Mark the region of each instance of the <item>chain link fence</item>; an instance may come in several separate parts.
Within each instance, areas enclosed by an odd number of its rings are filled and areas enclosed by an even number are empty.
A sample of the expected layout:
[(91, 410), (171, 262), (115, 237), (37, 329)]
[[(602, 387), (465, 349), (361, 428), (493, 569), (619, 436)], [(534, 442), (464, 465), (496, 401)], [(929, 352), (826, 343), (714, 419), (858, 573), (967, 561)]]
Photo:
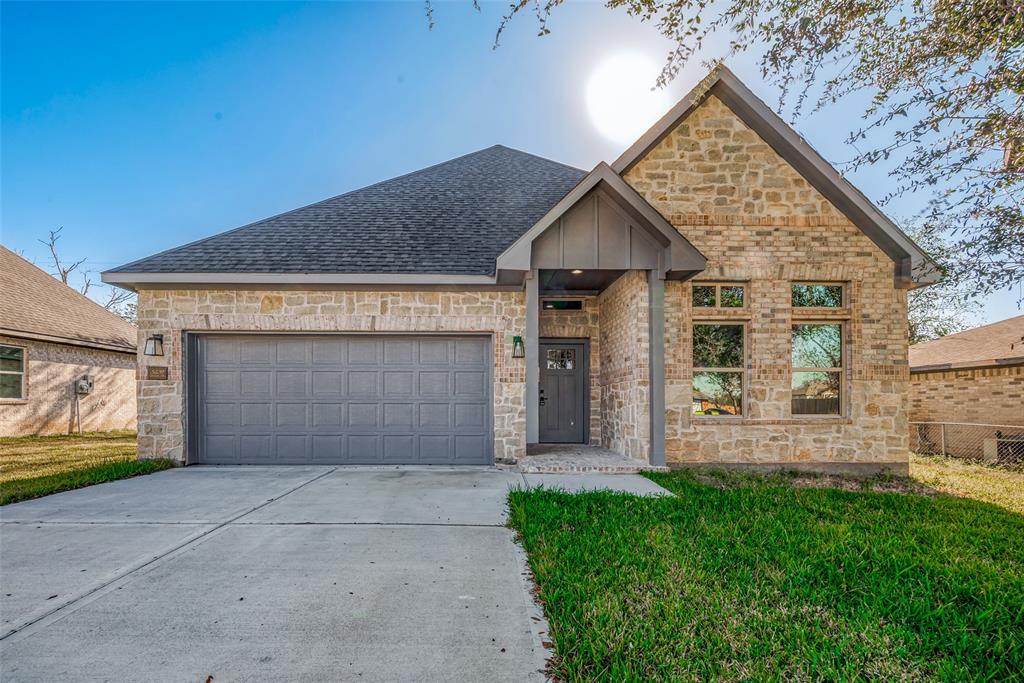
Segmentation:
[(931, 422), (910, 422), (910, 448), (912, 452), (925, 455), (939, 455), (981, 461), (986, 463), (1016, 468), (1024, 467), (1024, 426)]

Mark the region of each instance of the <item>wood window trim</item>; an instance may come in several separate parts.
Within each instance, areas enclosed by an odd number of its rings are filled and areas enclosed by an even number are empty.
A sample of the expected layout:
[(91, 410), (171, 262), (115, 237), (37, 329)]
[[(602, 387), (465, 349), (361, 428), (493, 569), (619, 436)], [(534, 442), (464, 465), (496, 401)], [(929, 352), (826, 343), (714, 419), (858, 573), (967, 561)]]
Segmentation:
[[(799, 315), (804, 316), (806, 311), (814, 315), (831, 312), (844, 311), (850, 309), (850, 289), (848, 281), (812, 280), (792, 280), (790, 283), (790, 306), (794, 312), (799, 311)], [(797, 285), (839, 287), (841, 296), (840, 305), (835, 307), (827, 306), (793, 306), (792, 300), (793, 287)]]
[(5, 343), (0, 343), (0, 347), (5, 347), (18, 349), (22, 351), (22, 368), (21, 372), (7, 371), (0, 370), (0, 374), (12, 374), (21, 375), (22, 379), (21, 384), (21, 396), (17, 398), (0, 398), (0, 404), (10, 405), (27, 403), (29, 399), (29, 388), (28, 384), (29, 376), (29, 350), (27, 346), (17, 344)]
[[(707, 311), (734, 311), (749, 310), (749, 283), (745, 281), (739, 281), (727, 280), (725, 281), (700, 281), (691, 283), (690, 296), (691, 309), (697, 310), (702, 312)], [(724, 287), (738, 287), (743, 289), (743, 305), (723, 307), (721, 304), (721, 289)], [(693, 304), (693, 288), (697, 287), (713, 287), (715, 291), (715, 302), (713, 306), (697, 306)]]
[[(849, 402), (847, 394), (849, 390), (850, 382), (849, 374), (850, 342), (847, 336), (850, 328), (848, 320), (842, 320), (827, 318), (808, 318), (800, 317), (791, 321), (790, 332), (790, 387), (791, 397), (789, 409), (790, 419), (813, 422), (824, 420), (848, 419), (848, 410)], [(840, 368), (819, 368), (797, 367), (792, 365), (792, 351), (793, 329), (800, 325), (811, 325), (840, 326)], [(792, 378), (796, 372), (831, 372), (839, 375), (839, 413), (818, 414), (810, 413), (794, 413), (792, 399)], [(815, 310), (810, 308), (801, 310)]]
[[(690, 352), (691, 365), (694, 361), (694, 343), (695, 335), (693, 331), (698, 325), (738, 326), (742, 328), (741, 339), (742, 343), (741, 356), (741, 365), (737, 368), (712, 368), (691, 366), (691, 407), (689, 413), (691, 419), (701, 421), (736, 421), (749, 420), (748, 413), (749, 368), (748, 331), (748, 322), (743, 319), (701, 318), (692, 321)], [(728, 372), (740, 374), (741, 383), (740, 396), (741, 413), (736, 415), (698, 415), (693, 413), (692, 406), (693, 377), (700, 372)]]

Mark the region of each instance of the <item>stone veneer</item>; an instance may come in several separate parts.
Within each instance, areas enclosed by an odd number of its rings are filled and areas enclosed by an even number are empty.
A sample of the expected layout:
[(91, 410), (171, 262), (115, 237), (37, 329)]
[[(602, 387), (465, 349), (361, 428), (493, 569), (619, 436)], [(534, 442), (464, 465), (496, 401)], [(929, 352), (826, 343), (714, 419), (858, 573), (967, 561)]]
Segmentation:
[(600, 312), (602, 411), (602, 446), (636, 459), (649, 460), (650, 429), (649, 410), (649, 367), (648, 362), (649, 318), (646, 273), (642, 271), (627, 271), (599, 295)]
[[(747, 307), (733, 310), (691, 309), (691, 283), (668, 282), (666, 286), (666, 452), (668, 464), (703, 463), (866, 466), (905, 470), (908, 462), (906, 291), (895, 288), (892, 261), (718, 99), (711, 95), (623, 177), (708, 258), (707, 268), (696, 281), (739, 281), (747, 286)], [(836, 418), (794, 418), (790, 413), (790, 329), (795, 320), (843, 321), (847, 346), (844, 415)], [(747, 323), (745, 380), (747, 415), (741, 418), (691, 416), (691, 340), (693, 320), (737, 320)], [(790, 283), (805, 280), (846, 283), (849, 306), (840, 310), (792, 309), (790, 303)]]
[[(77, 431), (80, 414), (82, 431), (104, 431), (136, 428), (135, 359), (132, 354), (70, 345), (0, 336), (0, 343), (24, 347), (27, 355), (27, 371), (25, 377), (25, 400), (0, 399), (0, 436), (16, 436), (69, 433)], [(73, 383), (86, 376), (92, 376), (95, 388), (90, 394), (76, 396)]]
[(1024, 426), (1024, 364), (1015, 366), (957, 369), (910, 373), (910, 420), (914, 422), (942, 422)]
[[(184, 332), (229, 331), (283, 332), (491, 333), (495, 358), (493, 386), (495, 457), (498, 462), (513, 462), (525, 453), (525, 361), (511, 358), (511, 335), (521, 334), (525, 327), (525, 296), (523, 292), (492, 291), (413, 291), (293, 290), (271, 291), (241, 290), (143, 290), (139, 292), (139, 349), (150, 334), (164, 334), (165, 357), (156, 359), (139, 354), (139, 455), (143, 458), (165, 457), (181, 461), (185, 459), (183, 440), (184, 393), (181, 347)], [(167, 365), (169, 375), (167, 381), (144, 379), (147, 365)]]

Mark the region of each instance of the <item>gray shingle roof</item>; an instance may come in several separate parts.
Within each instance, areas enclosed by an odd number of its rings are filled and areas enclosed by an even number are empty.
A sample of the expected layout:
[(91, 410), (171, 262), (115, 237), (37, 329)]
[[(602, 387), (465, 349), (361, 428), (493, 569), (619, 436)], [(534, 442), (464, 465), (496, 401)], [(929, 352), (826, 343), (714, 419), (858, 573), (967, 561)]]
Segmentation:
[(424, 273), (493, 275), (496, 257), (539, 219), (585, 175), (585, 171), (498, 145), (430, 167), (347, 193), (115, 268), (110, 272), (201, 273)]
[(0, 334), (17, 337), (38, 338), (77, 345), (135, 352), (137, 332), (135, 327), (6, 248), (0, 246)]

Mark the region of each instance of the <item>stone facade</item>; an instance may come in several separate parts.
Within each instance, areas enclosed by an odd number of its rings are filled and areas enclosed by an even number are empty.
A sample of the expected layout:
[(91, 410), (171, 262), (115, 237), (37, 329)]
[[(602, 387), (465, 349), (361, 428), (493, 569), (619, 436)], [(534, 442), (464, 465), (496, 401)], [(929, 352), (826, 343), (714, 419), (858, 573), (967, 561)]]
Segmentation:
[(649, 399), (650, 395), (648, 353), (649, 330), (648, 291), (645, 271), (627, 271), (599, 296), (601, 326), (602, 446), (630, 457), (645, 460), (649, 459), (650, 432)]
[[(150, 334), (164, 334), (165, 356), (157, 359), (139, 354), (139, 453), (141, 458), (169, 458), (184, 462), (184, 391), (181, 342), (184, 332), (226, 331), (276, 332), (481, 333), (491, 334), (494, 354), (493, 399), (495, 457), (498, 462), (513, 462), (525, 453), (525, 361), (511, 358), (511, 337), (525, 328), (525, 296), (524, 292), (490, 291), (413, 291), (293, 290), (271, 291), (243, 290), (144, 290), (139, 292), (139, 349)], [(168, 380), (146, 380), (146, 365), (167, 365)]]
[[(0, 400), (0, 436), (16, 436), (69, 433), (78, 431), (80, 417), (81, 431), (101, 431), (134, 429), (136, 425), (135, 359), (131, 354), (77, 346), (0, 336), (0, 343), (26, 348), (27, 368), (25, 379), (25, 398), (21, 400)], [(78, 396), (74, 390), (74, 382), (86, 376), (93, 377), (94, 389), (90, 394)]]
[(910, 383), (910, 420), (914, 422), (939, 422), (1024, 426), (1024, 364), (1014, 366), (957, 369), (911, 373)]
[[(666, 288), (666, 453), (669, 464), (698, 463), (865, 466), (905, 470), (908, 462), (906, 291), (895, 288), (892, 260), (796, 172), (718, 99), (711, 95), (624, 177), (709, 259), (698, 281), (725, 281), (745, 284), (748, 300), (742, 309), (692, 309), (690, 283), (668, 282)], [(729, 320), (745, 322), (745, 415), (741, 417), (692, 417), (692, 325), (695, 320)], [(791, 416), (791, 324), (801, 321), (842, 321), (846, 344), (843, 413), (838, 417), (799, 418)], [(842, 309), (792, 309), (791, 283), (810, 280), (843, 283), (848, 304)]]

